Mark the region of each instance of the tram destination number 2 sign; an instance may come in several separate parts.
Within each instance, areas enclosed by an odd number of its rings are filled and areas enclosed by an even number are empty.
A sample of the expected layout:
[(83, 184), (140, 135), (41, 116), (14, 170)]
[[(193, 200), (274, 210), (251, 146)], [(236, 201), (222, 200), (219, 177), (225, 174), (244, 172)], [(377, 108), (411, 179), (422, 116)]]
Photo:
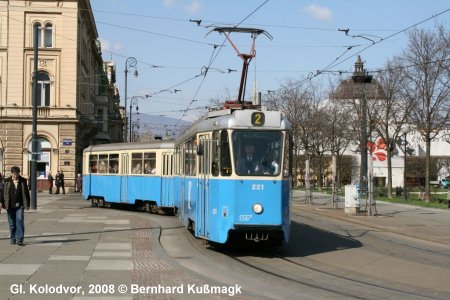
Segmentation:
[(260, 112), (254, 112), (251, 116), (251, 122), (253, 126), (263, 126), (265, 122), (265, 117), (264, 113)]

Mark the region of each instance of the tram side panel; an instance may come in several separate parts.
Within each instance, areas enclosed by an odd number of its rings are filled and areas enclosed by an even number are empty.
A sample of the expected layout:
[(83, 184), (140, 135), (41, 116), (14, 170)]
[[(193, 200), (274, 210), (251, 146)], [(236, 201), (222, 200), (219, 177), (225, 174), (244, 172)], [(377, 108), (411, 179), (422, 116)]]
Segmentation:
[(144, 176), (134, 175), (132, 176), (128, 176), (127, 197), (123, 201), (129, 204), (135, 204), (136, 200), (149, 201), (154, 201), (159, 207), (161, 204), (161, 176)]
[(234, 228), (234, 224), (235, 220), (234, 216), (234, 212), (236, 208), (236, 197), (237, 199), (236, 185), (233, 180), (221, 179), (210, 179), (209, 191), (210, 195), (209, 200), (208, 223), (209, 240), (219, 243), (225, 243), (228, 239), (229, 231)]
[(180, 220), (186, 227), (190, 227), (194, 225), (193, 229), (196, 237), (198, 236), (197, 229), (195, 225), (197, 224), (197, 212), (198, 190), (198, 181), (196, 177), (189, 177), (177, 177), (176, 182), (176, 189), (181, 189), (181, 194), (178, 201), (176, 201), (180, 203), (181, 207), (178, 208), (179, 216)]
[(83, 179), (83, 196), (85, 200), (87, 200), (93, 197), (96, 198), (102, 198), (108, 202), (120, 202), (121, 190), (121, 181), (120, 176), (111, 176), (95, 174), (86, 174)]

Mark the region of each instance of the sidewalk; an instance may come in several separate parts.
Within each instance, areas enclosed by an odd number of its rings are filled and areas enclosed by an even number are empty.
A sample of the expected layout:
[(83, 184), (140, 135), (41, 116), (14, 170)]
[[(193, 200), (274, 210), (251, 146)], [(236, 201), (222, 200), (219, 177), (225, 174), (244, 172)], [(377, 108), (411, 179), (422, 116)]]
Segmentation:
[[(163, 217), (159, 218), (144, 213), (140, 214), (118, 209), (104, 209), (91, 207), (89, 202), (83, 201), (80, 194), (52, 195), (38, 193), (38, 210), (25, 212), (26, 233), (25, 246), (10, 245), (7, 219), (4, 210), (0, 216), (0, 300), (7, 299), (74, 299), (78, 300), (95, 299), (150, 299), (159, 298), (182, 299), (231, 299), (227, 294), (188, 294), (188, 286), (202, 287), (206, 285), (220, 285), (226, 288), (230, 288), (198, 274), (190, 272), (183, 268), (162, 249), (159, 242), (160, 224), (153, 220), (162, 220), (167, 228), (179, 228), (176, 218)], [(304, 204), (305, 198), (302, 192), (294, 191), (293, 207), (298, 207), (302, 210), (326, 215), (336, 219), (341, 219), (355, 223), (439, 243), (439, 248), (450, 249), (450, 211), (422, 208), (377, 202), (379, 216), (373, 217), (349, 215), (344, 214), (342, 198), (338, 209), (331, 208), (329, 195), (314, 193), (312, 206)], [(234, 299), (251, 299), (243, 290), (243, 294), (232, 297)], [(137, 291), (131, 287), (152, 288), (157, 290)]]
[[(2, 211), (0, 218), (0, 299), (129, 299), (166, 298), (169, 294), (171, 299), (197, 299), (212, 295), (185, 295), (179, 291), (181, 286), (186, 294), (188, 284), (202, 285), (210, 283), (188, 273), (168, 258), (162, 250), (159, 243), (160, 226), (152, 221), (148, 214), (142, 214), (116, 209), (103, 209), (90, 206), (90, 202), (83, 201), (80, 194), (52, 195), (38, 193), (37, 202), (38, 210), (25, 212), (25, 246), (10, 245), (6, 212)], [(132, 290), (132, 286), (160, 288), (155, 292), (140, 293)]]
[[(377, 216), (367, 216), (363, 213), (357, 214), (346, 214), (344, 211), (344, 197), (339, 197), (338, 209), (333, 208), (331, 203), (332, 199), (331, 195), (325, 194), (318, 192), (313, 192), (313, 199), (311, 205), (305, 205), (306, 197), (304, 191), (295, 190), (293, 194), (293, 205), (299, 207), (303, 210), (320, 214), (354, 223), (373, 227), (385, 231), (397, 233), (407, 236), (429, 241), (436, 242), (450, 249), (450, 210), (418, 207), (410, 205), (398, 204), (380, 201), (376, 201)], [(361, 203), (361, 210), (365, 210), (365, 199)]]

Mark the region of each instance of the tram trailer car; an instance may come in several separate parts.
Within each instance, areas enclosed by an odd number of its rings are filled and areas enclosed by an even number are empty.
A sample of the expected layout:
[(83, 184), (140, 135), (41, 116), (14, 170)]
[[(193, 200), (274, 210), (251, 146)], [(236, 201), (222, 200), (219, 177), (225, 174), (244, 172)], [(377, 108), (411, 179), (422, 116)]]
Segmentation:
[[(175, 143), (174, 166), (175, 201), (180, 219), (186, 227), (191, 229), (196, 237), (219, 243), (234, 241), (235, 237), (257, 242), (265, 241), (271, 244), (280, 245), (283, 241), (288, 243), (290, 227), (290, 206), (292, 183), (292, 146), (289, 121), (279, 112), (250, 109), (235, 110), (225, 109), (211, 112), (197, 122), (180, 138)], [(246, 152), (253, 152), (253, 161), (245, 161)]]
[(176, 209), (173, 200), (173, 193), (174, 189), (172, 171), (173, 154), (174, 144), (169, 142), (156, 142), (152, 143), (128, 143), (106, 144), (90, 146), (83, 150), (83, 198), (91, 201), (93, 205), (104, 206), (110, 204), (128, 204), (149, 212), (161, 211), (175, 213)]

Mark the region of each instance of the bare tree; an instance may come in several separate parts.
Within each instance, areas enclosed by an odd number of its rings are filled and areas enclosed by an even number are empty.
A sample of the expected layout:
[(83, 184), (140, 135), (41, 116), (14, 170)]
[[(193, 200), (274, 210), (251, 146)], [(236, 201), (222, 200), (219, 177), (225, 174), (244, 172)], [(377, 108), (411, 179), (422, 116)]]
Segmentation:
[(307, 159), (310, 159), (312, 154), (312, 138), (315, 129), (312, 120), (313, 115), (318, 106), (318, 99), (315, 97), (314, 90), (311, 86), (309, 81), (302, 80), (298, 81), (289, 80), (287, 83), (282, 85), (275, 93), (271, 93), (265, 103), (266, 106), (270, 109), (279, 110), (283, 112), (291, 123), (294, 145), (294, 152), (298, 158), (301, 151), (305, 154)]
[[(282, 110), (291, 123), (293, 140), (294, 143), (293, 148), (296, 159), (296, 175), (300, 174), (304, 168), (303, 161), (312, 159), (317, 153), (317, 149), (321, 154), (324, 150), (319, 144), (320, 135), (317, 128), (323, 125), (323, 120), (317, 121), (318, 112), (320, 103), (323, 99), (323, 93), (318, 87), (318, 85), (314, 85), (308, 80), (298, 80), (300, 81), (289, 80), (284, 84), (274, 93), (270, 93), (267, 100), (264, 104), (270, 109)], [(318, 174), (319, 178), (322, 174)]]
[(326, 115), (328, 121), (323, 124), (326, 129), (327, 134), (330, 141), (330, 150), (332, 155), (336, 155), (337, 176), (336, 180), (339, 189), (341, 183), (343, 164), (343, 157), (344, 153), (347, 149), (352, 139), (351, 134), (351, 127), (349, 123), (351, 110), (343, 109), (342, 105), (335, 99), (329, 99), (327, 107), (328, 111)]
[(379, 137), (383, 139), (386, 146), (387, 157), (388, 185), (388, 197), (392, 199), (392, 157), (400, 136), (403, 132), (404, 126), (407, 120), (407, 110), (404, 102), (399, 93), (402, 79), (402, 70), (398, 63), (399, 59), (395, 57), (392, 61), (388, 61), (384, 69), (378, 72), (376, 79), (384, 91), (384, 98), (377, 101), (373, 101), (369, 103), (369, 118), (374, 125), (374, 128)]
[(449, 111), (450, 107), (450, 68), (449, 64), (450, 50), (450, 31), (446, 30), (443, 25), (435, 25), (435, 31), (430, 31), (422, 29), (415, 29), (409, 33), (409, 43), (407, 49), (402, 52), (402, 64), (409, 67), (404, 68), (404, 82), (402, 91), (406, 100), (408, 101), (408, 107), (409, 119), (416, 125), (418, 130), (425, 142), (426, 146), (425, 202), (430, 200), (430, 148), (431, 140), (437, 136), (439, 132), (449, 125), (450, 117)]

